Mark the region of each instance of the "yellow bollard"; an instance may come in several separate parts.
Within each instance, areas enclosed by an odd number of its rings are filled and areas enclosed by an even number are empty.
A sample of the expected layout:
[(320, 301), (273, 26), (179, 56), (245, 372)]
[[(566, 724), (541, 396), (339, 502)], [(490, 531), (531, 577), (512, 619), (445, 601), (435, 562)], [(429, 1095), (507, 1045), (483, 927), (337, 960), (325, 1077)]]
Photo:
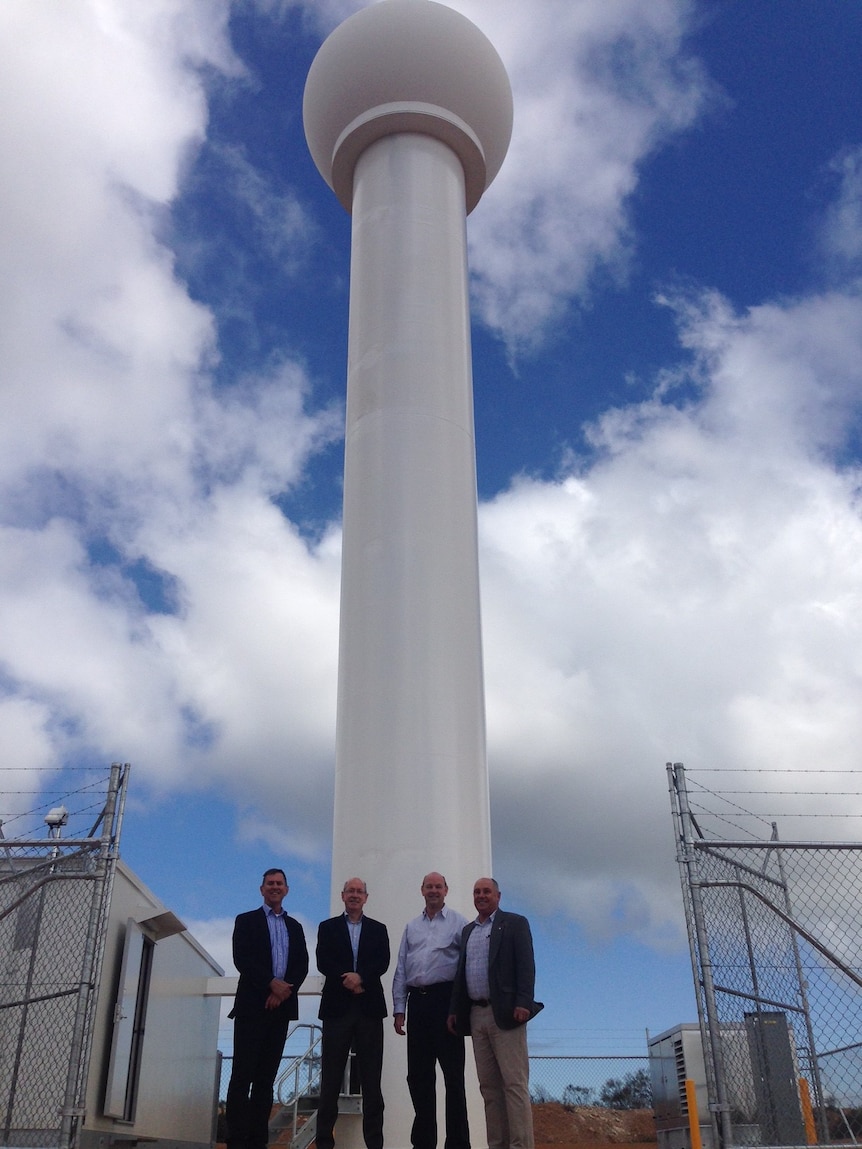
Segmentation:
[(685, 1089), (688, 1113), (691, 1149), (702, 1149), (702, 1145), (696, 1098), (696, 1085), (693, 1079), (685, 1079)]
[(806, 1135), (808, 1145), (815, 1145), (818, 1141), (811, 1102), (809, 1084), (805, 1078), (799, 1078), (798, 1083), (799, 1090)]

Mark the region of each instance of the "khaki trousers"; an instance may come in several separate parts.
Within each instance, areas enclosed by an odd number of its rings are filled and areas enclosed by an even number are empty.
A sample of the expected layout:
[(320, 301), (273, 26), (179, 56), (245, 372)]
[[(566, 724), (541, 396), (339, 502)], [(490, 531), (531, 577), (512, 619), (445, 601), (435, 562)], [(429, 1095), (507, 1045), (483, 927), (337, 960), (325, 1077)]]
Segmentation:
[(529, 1089), (529, 1063), (526, 1024), (510, 1029), (502, 1029), (496, 1024), (491, 1006), (472, 1005), (470, 1023), (477, 1074), (484, 1105), (489, 1149), (534, 1149), (532, 1111)]

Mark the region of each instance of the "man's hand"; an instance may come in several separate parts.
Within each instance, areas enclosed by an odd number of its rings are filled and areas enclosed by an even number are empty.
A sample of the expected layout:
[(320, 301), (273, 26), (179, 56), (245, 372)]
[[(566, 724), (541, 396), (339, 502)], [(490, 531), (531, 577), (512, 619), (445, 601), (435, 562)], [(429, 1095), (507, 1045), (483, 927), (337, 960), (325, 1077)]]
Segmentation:
[(364, 992), (361, 976), (356, 972), (351, 971), (340, 975), (344, 988), (355, 994), (360, 994)]
[(270, 983), (270, 992), (265, 1003), (265, 1008), (268, 1010), (276, 1009), (292, 995), (293, 989), (292, 984), (274, 977)]
[(395, 1013), (393, 1018), (394, 1022), (394, 1027), (397, 1034), (404, 1037), (405, 1032), (404, 1025), (405, 1017), (405, 1013)]
[(457, 1015), (452, 1014), (447, 1017), (447, 1030), (453, 1035), (457, 1036)]
[(530, 1018), (530, 1011), (525, 1007), (515, 1007), (513, 1012), (514, 1020), (519, 1023), (526, 1023)]

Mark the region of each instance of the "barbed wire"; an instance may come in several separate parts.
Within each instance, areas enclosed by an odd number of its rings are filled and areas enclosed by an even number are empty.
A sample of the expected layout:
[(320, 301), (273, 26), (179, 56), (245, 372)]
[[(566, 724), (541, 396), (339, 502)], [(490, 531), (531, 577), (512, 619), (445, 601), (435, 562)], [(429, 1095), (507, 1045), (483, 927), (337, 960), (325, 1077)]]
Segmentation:
[[(101, 809), (110, 780), (110, 774), (104, 773), (104, 766), (94, 767), (74, 767), (68, 772), (97, 775), (85, 784), (72, 788), (61, 785), (66, 770), (52, 770), (58, 782), (47, 795), (44, 790), (3, 790), (2, 798), (45, 796), (43, 800), (27, 810), (6, 814), (0, 814), (0, 821), (4, 827), (19, 825), (29, 819), (36, 818), (57, 805), (73, 805), (75, 799), (85, 795), (94, 795), (96, 800), (68, 809), (68, 818), (73, 819), (93, 814)], [(41, 819), (36, 825), (25, 828), (23, 834), (40, 834), (43, 830)], [(2, 767), (1, 769), (11, 772), (12, 768)], [(15, 768), (16, 774), (23, 768)], [(20, 827), (16, 832), (22, 834)]]
[(782, 767), (686, 767), (687, 776), (698, 773), (702, 774), (725, 773), (739, 773), (808, 774), (860, 774), (860, 770), (842, 768), (808, 767), (802, 768)]
[(731, 790), (709, 791), (723, 796), (727, 794), (740, 795), (779, 796), (821, 796), (825, 797), (840, 796), (862, 796), (862, 791), (835, 791), (795, 790)]
[(693, 803), (692, 804), (692, 813), (704, 817), (709, 817), (737, 831), (743, 836), (750, 836), (753, 840), (754, 836), (751, 830), (745, 828), (732, 821), (729, 817), (719, 814)]
[[(828, 768), (753, 768), (686, 768), (691, 812), (699, 833), (708, 838), (735, 836), (742, 840), (757, 840), (759, 827), (771, 829), (776, 821), (793, 820), (795, 825), (810, 826), (815, 823), (824, 824), (861, 817), (862, 811), (825, 809), (833, 798), (862, 798), (862, 790), (794, 789), (765, 789), (754, 785), (742, 788), (736, 780), (726, 789), (715, 779), (715, 775), (768, 775), (776, 777), (792, 775), (821, 776), (851, 775), (862, 781), (862, 771)], [(786, 802), (787, 798), (804, 800), (805, 810), (789, 808), (779, 811), (771, 807), (773, 802)], [(757, 809), (765, 805), (764, 799), (769, 802), (768, 813)]]
[(18, 766), (0, 765), (0, 772), (51, 773), (56, 774), (77, 773), (87, 773), (92, 772), (97, 769), (101, 770), (104, 767), (62, 765), (64, 766)]

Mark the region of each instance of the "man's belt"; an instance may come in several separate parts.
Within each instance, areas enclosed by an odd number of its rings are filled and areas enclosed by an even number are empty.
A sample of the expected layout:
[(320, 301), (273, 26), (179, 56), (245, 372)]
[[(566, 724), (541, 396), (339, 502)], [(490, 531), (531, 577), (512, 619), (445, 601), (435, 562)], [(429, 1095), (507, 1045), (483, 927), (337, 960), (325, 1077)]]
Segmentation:
[(424, 996), (444, 990), (451, 992), (454, 983), (451, 981), (439, 982), (424, 986), (409, 986), (407, 991), (411, 994), (419, 994)]
[(470, 1006), (486, 1007), (491, 1004), (489, 999), (484, 998), (480, 999), (470, 999)]

